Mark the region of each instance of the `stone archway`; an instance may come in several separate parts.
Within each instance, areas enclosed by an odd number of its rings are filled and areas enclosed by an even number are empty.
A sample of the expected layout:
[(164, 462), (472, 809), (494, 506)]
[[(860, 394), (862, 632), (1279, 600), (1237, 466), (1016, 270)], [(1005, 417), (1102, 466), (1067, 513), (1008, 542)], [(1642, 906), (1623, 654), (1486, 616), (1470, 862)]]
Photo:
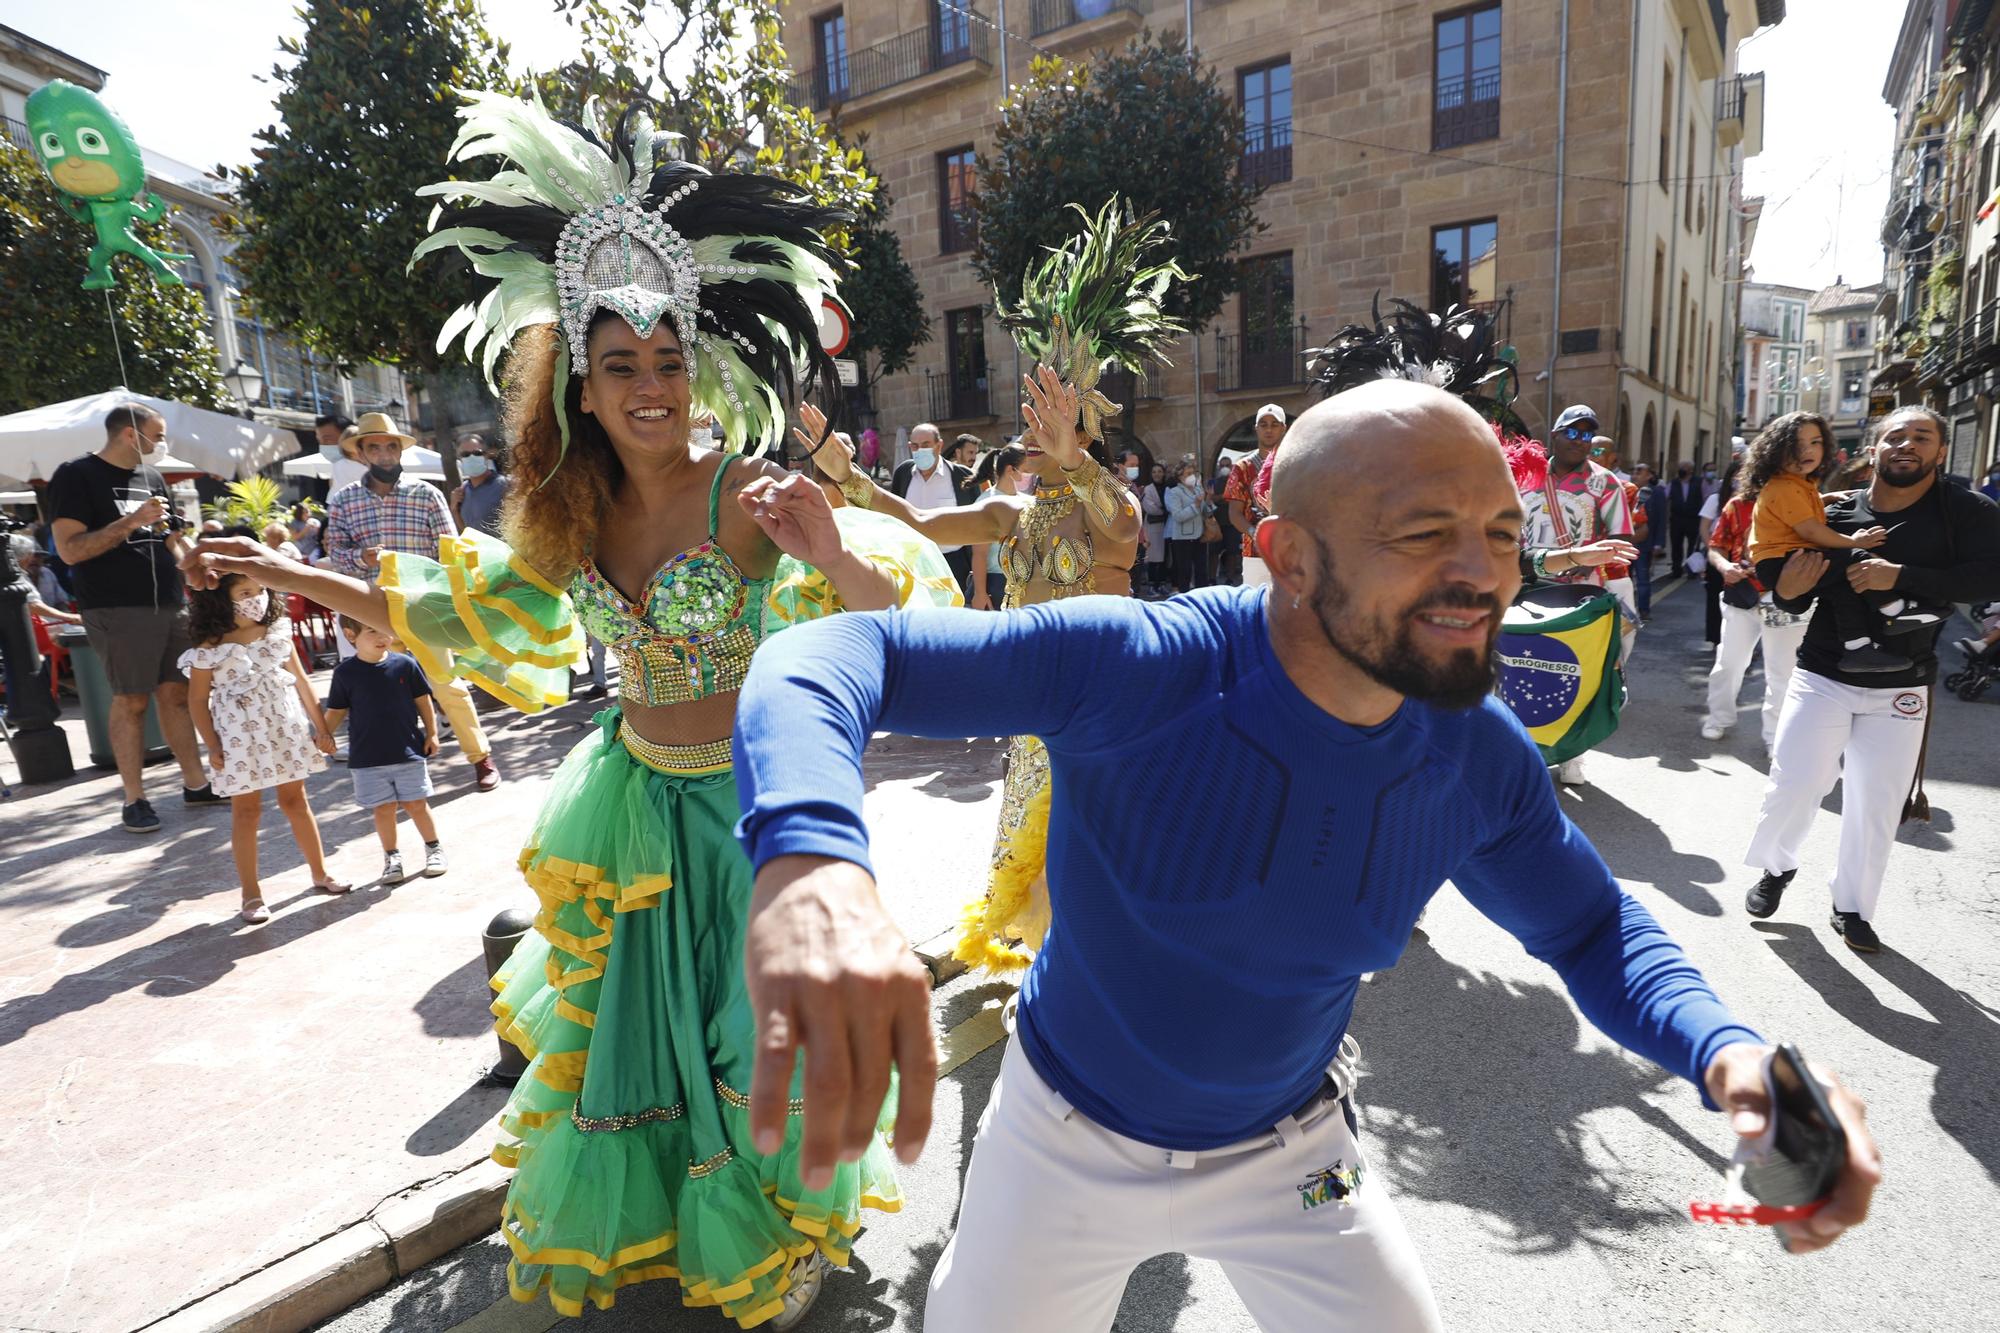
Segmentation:
[(1680, 417), (1676, 413), (1672, 421), (1668, 437), (1667, 473), (1671, 474), (1676, 471), (1682, 458), (1682, 442)]
[(1630, 437), (1631, 419), (1629, 396), (1621, 394), (1616, 415), (1614, 439), (1616, 448), (1620, 456), (1622, 465), (1628, 470), (1641, 457), (1632, 453), (1632, 441)]
[(1669, 473), (1662, 465), (1657, 452), (1657, 436), (1655, 414), (1653, 407), (1649, 404), (1646, 409), (1641, 430), (1639, 458), (1644, 460), (1655, 469), (1656, 475), (1665, 476)]

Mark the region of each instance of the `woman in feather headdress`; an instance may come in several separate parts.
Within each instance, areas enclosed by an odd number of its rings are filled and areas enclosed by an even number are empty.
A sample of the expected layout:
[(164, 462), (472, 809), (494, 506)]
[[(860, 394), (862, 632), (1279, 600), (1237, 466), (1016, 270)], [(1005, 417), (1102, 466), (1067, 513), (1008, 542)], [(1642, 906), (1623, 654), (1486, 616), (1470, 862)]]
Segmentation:
[(631, 111), (608, 133), (591, 111), (581, 126), (553, 120), (539, 105), (474, 94), (452, 159), (501, 158), (492, 176), (426, 187), (444, 202), (419, 253), (454, 252), (482, 277), (484, 294), (448, 321), (440, 345), (460, 337), (489, 371), (507, 354), (509, 424), (520, 480), (505, 509), (506, 543), (476, 532), (442, 542), (438, 560), (386, 556), (377, 587), (218, 542), (196, 553), (194, 576), (243, 571), (400, 635), (433, 673), (460, 676), (527, 710), (562, 701), (587, 631), (620, 661), (619, 700), (561, 766), (518, 862), (540, 905), (534, 928), (493, 981), (500, 1033), (532, 1059), (503, 1113), (498, 1160), (517, 1169), (502, 1213), (513, 1294), (575, 1316), (633, 1281), (677, 1278), (686, 1304), (717, 1306), (745, 1327), (791, 1328), (819, 1290), (825, 1265), (845, 1263), (862, 1205), (894, 1210), (900, 1199), (883, 1141), (823, 1178), (800, 1177), (798, 1101), (774, 1151), (759, 1151), (749, 1125), (754, 1023), (740, 968), (752, 872), (732, 833), (739, 814), (730, 746), (738, 691), (758, 643), (787, 624), (838, 611), (957, 600), (949, 570), (933, 544), (880, 515), (831, 508), (825, 491), (758, 458), (690, 443), (691, 422), (713, 417), (726, 440), (745, 450), (777, 441), (796, 374), (830, 369), (816, 342), (816, 315), (836, 290), (838, 260), (821, 233), (843, 219), (774, 177), (713, 173), (661, 156), (667, 140)]
[[(1170, 284), (1190, 278), (1174, 261), (1158, 257), (1171, 235), (1167, 224), (1152, 217), (1132, 219), (1115, 197), (1094, 216), (1076, 204), (1081, 230), (1025, 274), (1019, 302), (1001, 318), (1038, 365), (1024, 380), (1024, 471), (1034, 488), (1019, 495), (990, 494), (971, 506), (922, 511), (870, 481), (837, 447), (820, 448), (825, 419), (808, 406), (799, 436), (851, 503), (896, 517), (940, 544), (1000, 543), (1007, 609), (1094, 593), (1129, 595), (1142, 525), (1134, 497), (1092, 455), (1103, 446), (1103, 421), (1121, 409), (1095, 387), (1108, 363), (1137, 373), (1186, 328), (1162, 309)], [(956, 955), (968, 964), (1006, 973), (1027, 967), (1046, 932), (1049, 905), (1043, 877), (1050, 769), (1046, 749), (1032, 736), (1012, 740), (987, 894), (968, 908)]]

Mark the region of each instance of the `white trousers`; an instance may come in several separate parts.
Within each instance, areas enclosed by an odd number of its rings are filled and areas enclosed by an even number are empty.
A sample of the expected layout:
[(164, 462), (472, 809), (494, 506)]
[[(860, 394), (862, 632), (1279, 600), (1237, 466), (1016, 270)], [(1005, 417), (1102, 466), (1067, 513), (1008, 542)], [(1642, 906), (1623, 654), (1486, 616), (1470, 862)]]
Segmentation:
[(1774, 744), (1781, 709), (1796, 663), (1797, 650), (1806, 630), (1806, 621), (1775, 627), (1766, 625), (1758, 611), (1723, 604), (1721, 637), (1707, 684), (1707, 724), (1720, 728), (1732, 727), (1737, 719), (1737, 697), (1751, 658), (1761, 643), (1764, 663), (1765, 688), (1761, 714), (1762, 738), (1767, 750)]
[(1744, 858), (1750, 867), (1779, 873), (1799, 867), (1799, 852), (1823, 798), (1839, 778), (1844, 784), (1837, 864), (1830, 884), (1834, 908), (1872, 920), (1887, 864), (1922, 743), (1928, 698), (1924, 688), (1864, 688), (1845, 685), (1803, 669), (1793, 674), (1779, 722), (1759, 823)]
[(1075, 1111), (1037, 1075), (1016, 1042), (1011, 1043), (980, 1126), (963, 1193), (957, 1230), (933, 1274), (924, 1320), (925, 1333), (1106, 1333), (1112, 1326), (1130, 1272), (1156, 1254), (1176, 1252), (1217, 1261), (1264, 1333), (1327, 1333), (1328, 1329), (1431, 1333), (1442, 1326), (1419, 1260), (1381, 1178), (1368, 1169), (1338, 1104), (1302, 1128), (1288, 1116), (1267, 1145), (1215, 1153), (1173, 1153), (1112, 1133)]
[(1260, 557), (1245, 554), (1242, 560), (1242, 573), (1241, 580), (1243, 586), (1268, 586), (1272, 582), (1266, 562)]

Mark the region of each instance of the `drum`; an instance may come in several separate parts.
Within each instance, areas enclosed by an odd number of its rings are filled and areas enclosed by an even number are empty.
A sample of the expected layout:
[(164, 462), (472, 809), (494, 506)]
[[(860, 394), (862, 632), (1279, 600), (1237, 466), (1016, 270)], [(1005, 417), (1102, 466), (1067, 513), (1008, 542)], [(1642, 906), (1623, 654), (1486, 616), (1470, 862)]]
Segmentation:
[(1497, 643), (1498, 692), (1535, 741), (1548, 765), (1560, 764), (1596, 746), (1616, 730), (1626, 690), (1619, 664), (1622, 627), (1617, 596), (1596, 585), (1551, 583), (1526, 588), (1507, 611)]

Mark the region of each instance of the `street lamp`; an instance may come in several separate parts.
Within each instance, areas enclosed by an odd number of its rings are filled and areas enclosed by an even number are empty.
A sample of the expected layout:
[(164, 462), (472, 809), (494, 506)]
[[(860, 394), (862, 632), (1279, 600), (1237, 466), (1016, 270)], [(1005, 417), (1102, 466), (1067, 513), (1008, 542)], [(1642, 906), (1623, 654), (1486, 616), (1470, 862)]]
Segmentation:
[(1948, 327), (1948, 321), (1940, 314), (1934, 314), (1928, 325), (1929, 336), (1935, 342), (1943, 337)]
[(235, 365), (225, 376), (225, 382), (232, 394), (244, 407), (247, 415), (253, 403), (261, 397), (264, 385), (264, 376), (254, 365), (239, 357)]

